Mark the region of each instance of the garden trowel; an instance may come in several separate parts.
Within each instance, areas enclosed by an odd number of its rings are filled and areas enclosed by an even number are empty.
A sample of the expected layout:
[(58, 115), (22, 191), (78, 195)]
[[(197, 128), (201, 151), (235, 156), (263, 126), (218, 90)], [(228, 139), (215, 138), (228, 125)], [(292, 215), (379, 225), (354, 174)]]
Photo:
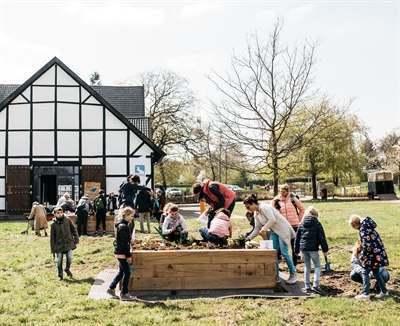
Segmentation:
[(326, 261), (325, 266), (325, 270), (327, 273), (331, 271), (330, 264), (330, 262), (329, 262), (327, 257), (325, 255), (325, 263)]

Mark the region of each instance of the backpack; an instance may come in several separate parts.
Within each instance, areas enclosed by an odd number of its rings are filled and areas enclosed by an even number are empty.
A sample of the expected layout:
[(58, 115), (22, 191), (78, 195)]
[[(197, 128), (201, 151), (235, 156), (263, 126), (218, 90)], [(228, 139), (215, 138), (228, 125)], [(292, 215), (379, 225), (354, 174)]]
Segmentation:
[(101, 197), (102, 196), (98, 196), (97, 198), (96, 196), (94, 203), (97, 210), (105, 209), (104, 208), (104, 203)]
[(81, 199), (76, 207), (76, 211), (80, 211), (84, 209), (85, 207), (86, 201), (82, 200)]
[[(292, 194), (290, 198), (291, 200), (292, 205), (295, 207), (297, 215), (299, 215), (299, 211), (294, 199), (296, 197), (298, 200), (299, 198), (299, 196), (298, 195), (294, 195)], [(278, 200), (276, 200), (275, 203), (275, 208), (279, 211), (281, 207)]]

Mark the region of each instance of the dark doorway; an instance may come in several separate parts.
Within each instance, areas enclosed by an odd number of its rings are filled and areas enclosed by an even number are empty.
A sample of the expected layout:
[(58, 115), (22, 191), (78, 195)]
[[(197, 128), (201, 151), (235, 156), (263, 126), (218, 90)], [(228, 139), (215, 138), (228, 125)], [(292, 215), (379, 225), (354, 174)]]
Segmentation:
[(39, 202), (44, 203), (49, 203), (53, 204), (57, 203), (58, 199), (57, 198), (57, 176), (55, 175), (42, 175), (40, 179), (41, 195), (42, 195), (39, 201)]

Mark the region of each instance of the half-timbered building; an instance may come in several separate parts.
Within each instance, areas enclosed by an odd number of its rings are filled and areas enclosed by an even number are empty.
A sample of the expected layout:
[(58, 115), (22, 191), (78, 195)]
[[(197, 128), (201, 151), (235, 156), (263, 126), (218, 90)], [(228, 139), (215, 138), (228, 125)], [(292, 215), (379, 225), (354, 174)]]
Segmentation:
[(17, 214), (29, 211), (33, 201), (54, 204), (64, 192), (69, 192), (74, 200), (78, 200), (85, 190), (85, 186), (94, 184), (108, 192), (116, 192), (128, 174), (135, 173), (141, 177), (141, 183), (150, 187), (154, 187), (154, 164), (166, 154), (152, 142), (148, 120), (144, 116), (144, 102), (143, 87), (89, 86), (60, 60), (56, 56), (22, 85), (0, 85), (0, 211)]

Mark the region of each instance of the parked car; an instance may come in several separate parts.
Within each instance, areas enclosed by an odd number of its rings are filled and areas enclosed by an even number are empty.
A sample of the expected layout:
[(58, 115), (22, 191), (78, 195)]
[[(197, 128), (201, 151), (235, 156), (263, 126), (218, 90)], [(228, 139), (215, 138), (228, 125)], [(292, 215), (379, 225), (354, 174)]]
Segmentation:
[(237, 185), (231, 185), (227, 184), (224, 186), (226, 186), (230, 189), (234, 191), (241, 191), (245, 190), (244, 188), (240, 187)]
[(178, 188), (167, 188), (166, 191), (166, 195), (170, 197), (178, 196), (182, 196), (182, 193), (180, 189)]

